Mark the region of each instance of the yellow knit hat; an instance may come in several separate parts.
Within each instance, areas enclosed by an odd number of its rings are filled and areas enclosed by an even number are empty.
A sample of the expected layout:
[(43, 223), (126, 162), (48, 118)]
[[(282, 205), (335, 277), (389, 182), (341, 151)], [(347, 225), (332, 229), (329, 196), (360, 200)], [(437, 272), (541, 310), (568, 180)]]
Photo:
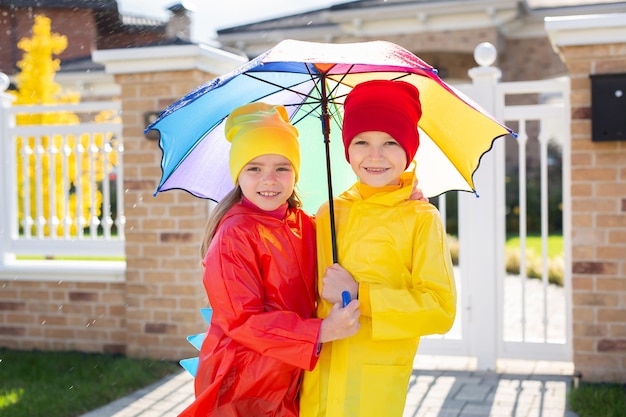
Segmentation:
[(290, 161), (294, 168), (296, 180), (298, 180), (300, 165), (300, 155), (298, 137), (298, 130), (290, 123), (288, 114), (285, 108), (279, 105), (270, 105), (259, 101), (241, 106), (232, 111), (225, 121), (225, 135), (227, 140), (231, 142), (230, 157), (230, 169), (233, 182), (236, 184), (239, 175), (244, 166), (256, 157), (267, 154), (273, 154), (282, 155)]

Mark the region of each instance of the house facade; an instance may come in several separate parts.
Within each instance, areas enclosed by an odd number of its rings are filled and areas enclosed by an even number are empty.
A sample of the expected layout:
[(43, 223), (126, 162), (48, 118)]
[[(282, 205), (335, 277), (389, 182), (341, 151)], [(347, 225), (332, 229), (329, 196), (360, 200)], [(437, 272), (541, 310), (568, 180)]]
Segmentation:
[(42, 14), (51, 19), (51, 32), (66, 36), (68, 40), (67, 48), (57, 57), (61, 62), (61, 67), (55, 79), (65, 91), (78, 92), (83, 99), (94, 100), (108, 99), (118, 96), (120, 91), (110, 75), (106, 74), (103, 66), (91, 60), (92, 51), (121, 48), (177, 44), (184, 45), (189, 43), (189, 21), (188, 11), (179, 3), (173, 2), (168, 9), (171, 13), (169, 20), (165, 22), (154, 19), (119, 14), (117, 0), (0, 0), (0, 33), (4, 33), (0, 40), (0, 71), (12, 77), (18, 71), (17, 63), (22, 57), (23, 51), (18, 48), (18, 41), (31, 36), (35, 15)]
[[(430, 1), (366, 0), (338, 4), (324, 9), (218, 31), (218, 40), (226, 50), (239, 49), (251, 58), (285, 38), (327, 42), (350, 42), (381, 39), (399, 43), (439, 69), (444, 79), (451, 83), (468, 82), (467, 70), (476, 66), (472, 55), (477, 44), (488, 41), (496, 46), (503, 81), (546, 80), (557, 77), (568, 77), (571, 87), (571, 180), (567, 191), (571, 196), (571, 213), (563, 220), (571, 224), (571, 278), (573, 363), (586, 380), (626, 381), (626, 188), (626, 142), (619, 140), (592, 142), (591, 74), (626, 74), (626, 2), (539, 1)], [(242, 64), (241, 57), (224, 51), (187, 44), (177, 45), (164, 26), (147, 31), (145, 47), (130, 50), (123, 44), (124, 26), (110, 1), (76, 2), (93, 8), (66, 10), (94, 23), (97, 15), (117, 16), (118, 35), (109, 37), (91, 22), (82, 47), (97, 48), (92, 57), (102, 75), (109, 78), (121, 100), (125, 154), (126, 266), (115, 281), (67, 278), (58, 270), (45, 279), (0, 271), (0, 345), (21, 349), (75, 349), (177, 360), (195, 354), (184, 338), (205, 326), (197, 310), (207, 304), (200, 281), (201, 271), (197, 251), (209, 204), (179, 191), (152, 196), (160, 175), (158, 142), (146, 139), (144, 114), (161, 110), (198, 85)], [(15, 40), (25, 36), (32, 25), (27, 23), (34, 3), (43, 7), (71, 2), (7, 2), (0, 0), (1, 14), (20, 12), (13, 21), (2, 20), (2, 30), (16, 31)], [(63, 58), (64, 66), (83, 57), (81, 49)], [(52, 31), (67, 35), (67, 28), (56, 27)], [(165, 44), (149, 47), (148, 40)], [(2, 43), (0, 53), (8, 52)]]

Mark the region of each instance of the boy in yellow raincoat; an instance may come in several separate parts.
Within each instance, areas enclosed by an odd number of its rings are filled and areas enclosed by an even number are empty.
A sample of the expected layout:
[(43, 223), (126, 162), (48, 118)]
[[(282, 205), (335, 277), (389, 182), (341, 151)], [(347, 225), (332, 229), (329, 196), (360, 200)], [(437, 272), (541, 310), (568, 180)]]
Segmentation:
[(333, 264), (330, 236), (330, 220), (328, 204), (322, 205), (316, 216), (318, 259), (318, 317), (325, 318), (335, 303), (341, 302), (341, 292), (347, 290), (360, 301), (360, 328), (356, 335), (324, 344), (317, 366), (313, 371), (306, 372), (300, 395), (300, 416), (357, 417), (385, 417), (402, 416), (413, 362), (421, 336), (447, 332), (453, 324), (456, 310), (456, 291), (450, 254), (446, 241), (446, 234), (436, 208), (427, 202), (409, 199), (416, 179), (414, 171), (404, 172), (411, 164), (419, 145), (418, 123), (421, 113), (418, 89), (404, 81), (377, 81), (358, 84), (347, 97), (344, 106), (343, 139), (346, 157), (359, 181), (334, 200), (337, 243), (338, 264)]

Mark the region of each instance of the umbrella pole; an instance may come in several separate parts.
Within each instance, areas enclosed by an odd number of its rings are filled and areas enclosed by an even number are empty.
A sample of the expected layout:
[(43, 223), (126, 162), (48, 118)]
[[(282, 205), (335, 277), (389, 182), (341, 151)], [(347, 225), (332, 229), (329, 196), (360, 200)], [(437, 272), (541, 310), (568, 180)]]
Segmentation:
[(333, 264), (338, 262), (336, 238), (336, 232), (334, 210), (334, 204), (332, 186), (331, 161), (330, 154), (330, 116), (328, 110), (328, 98), (326, 88), (325, 76), (322, 74), (321, 81), (321, 96), (322, 112), (320, 117), (322, 125), (322, 131), (324, 136), (324, 140), (326, 156), (327, 184), (330, 219), (331, 237)]

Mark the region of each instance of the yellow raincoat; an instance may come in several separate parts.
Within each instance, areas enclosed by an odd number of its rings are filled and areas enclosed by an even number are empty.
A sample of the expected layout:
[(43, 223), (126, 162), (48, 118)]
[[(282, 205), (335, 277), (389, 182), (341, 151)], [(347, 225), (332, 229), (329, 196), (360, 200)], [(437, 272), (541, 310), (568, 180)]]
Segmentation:
[[(316, 368), (305, 374), (300, 403), (300, 416), (355, 417), (385, 417), (402, 416), (413, 362), (421, 335), (446, 333), (453, 324), (456, 310), (456, 291), (451, 260), (444, 229), (437, 209), (429, 203), (408, 200), (416, 177), (411, 172), (402, 174), (400, 186), (391, 191), (385, 186), (383, 192), (357, 183), (335, 200), (335, 211), (338, 257), (339, 263), (350, 272), (359, 285), (359, 298), (361, 305), (361, 327), (357, 334), (349, 338), (324, 344)], [(316, 222), (318, 257), (318, 289), (326, 268), (332, 264), (329, 211), (326, 203), (317, 213)], [(326, 318), (332, 306), (328, 302), (318, 300), (317, 317)]]

